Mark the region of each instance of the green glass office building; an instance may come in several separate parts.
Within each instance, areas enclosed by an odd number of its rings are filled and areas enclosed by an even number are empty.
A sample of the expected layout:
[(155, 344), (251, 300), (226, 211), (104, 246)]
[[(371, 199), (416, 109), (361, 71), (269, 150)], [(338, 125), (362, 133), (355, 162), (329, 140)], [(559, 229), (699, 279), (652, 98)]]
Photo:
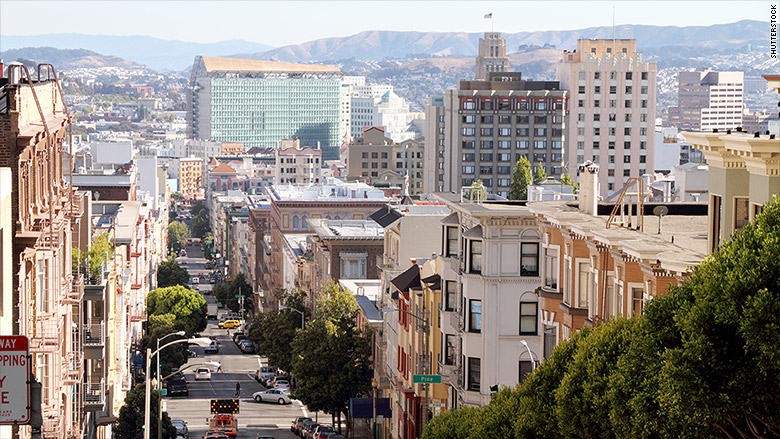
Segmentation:
[(340, 85), (343, 74), (337, 67), (212, 57), (196, 57), (188, 92), (188, 133), (191, 138), (243, 143), (245, 151), (253, 147), (266, 148), (277, 148), (282, 139), (301, 138), (301, 145), (312, 146), (320, 145), (325, 160), (338, 159), (338, 149), (342, 140), (339, 135)]

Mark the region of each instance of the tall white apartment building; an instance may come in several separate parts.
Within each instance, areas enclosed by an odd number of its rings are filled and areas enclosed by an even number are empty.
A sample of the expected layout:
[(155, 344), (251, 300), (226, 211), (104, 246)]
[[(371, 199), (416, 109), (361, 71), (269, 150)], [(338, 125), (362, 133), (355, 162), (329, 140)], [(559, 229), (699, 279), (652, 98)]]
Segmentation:
[(393, 92), (392, 84), (365, 84), (365, 77), (359, 76), (348, 76), (342, 82), (342, 92), (343, 96), (341, 106), (342, 126), (349, 126), (348, 135), (353, 138), (362, 137), (364, 130), (371, 127), (383, 127), (387, 136), (396, 142), (401, 142), (422, 136), (424, 117), (424, 113), (411, 111), (409, 104), (402, 98)]
[(641, 53), (636, 51), (636, 39), (579, 39), (575, 52), (564, 51), (562, 63), (557, 66), (557, 78), (560, 82), (561, 88), (570, 92), (569, 119), (569, 132), (565, 158), (570, 176), (576, 175), (578, 166), (589, 160), (601, 165), (601, 172), (599, 176), (600, 196), (605, 197), (621, 190), (626, 180), (631, 177), (638, 177), (652, 171), (654, 160), (654, 126), (656, 107), (656, 83), (657, 63), (644, 62)]
[(509, 72), (509, 59), (506, 55), (506, 41), (499, 32), (486, 32), (483, 38), (480, 38), (478, 46), (478, 57), (476, 58), (475, 75), (475, 80), (488, 80), (488, 72)]
[(679, 129), (686, 131), (704, 131), (733, 129), (742, 126), (743, 118), (743, 98), (744, 72), (718, 72), (707, 68), (692, 72), (679, 72), (678, 77), (678, 107), (679, 117), (676, 124)]

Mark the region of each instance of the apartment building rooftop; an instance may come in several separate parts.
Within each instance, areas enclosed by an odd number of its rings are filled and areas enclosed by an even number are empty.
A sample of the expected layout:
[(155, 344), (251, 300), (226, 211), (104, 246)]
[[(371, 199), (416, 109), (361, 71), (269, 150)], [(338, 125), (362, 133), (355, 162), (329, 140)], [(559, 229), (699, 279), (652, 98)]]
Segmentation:
[(403, 216), (447, 216), (450, 212), (448, 208), (442, 204), (435, 204), (413, 205), (402, 204), (397, 206), (391, 205), (384, 206), (368, 217), (384, 228), (394, 223)]
[(309, 219), (308, 221), (313, 231), (321, 238), (337, 238), (341, 240), (382, 240), (384, 237), (384, 229), (372, 220), (339, 220), (317, 219)]
[[(567, 228), (573, 233), (586, 239), (600, 242), (638, 260), (657, 260), (662, 268), (683, 274), (689, 267), (697, 266), (707, 255), (707, 242), (708, 218), (706, 214), (686, 214), (682, 209), (676, 214), (670, 214), (660, 218), (653, 215), (644, 214), (643, 231), (614, 226), (606, 228), (610, 209), (599, 209), (599, 215), (595, 216), (582, 211), (573, 202), (556, 200), (529, 203), (527, 209), (538, 217), (557, 226)], [(661, 225), (659, 234), (659, 220)]]
[(347, 183), (334, 178), (327, 178), (325, 183), (317, 185), (310, 185), (306, 186), (298, 185), (275, 185), (267, 189), (270, 197), (275, 201), (383, 201), (387, 202), (391, 199), (385, 196), (384, 192), (378, 189), (361, 182), (353, 182)]
[(314, 64), (303, 64), (243, 59), (222, 57), (202, 56), (201, 59), (206, 72), (211, 73), (219, 72), (222, 73), (245, 72), (249, 73), (264, 72), (270, 73), (275, 72), (328, 73), (342, 73), (340, 68), (333, 66)]

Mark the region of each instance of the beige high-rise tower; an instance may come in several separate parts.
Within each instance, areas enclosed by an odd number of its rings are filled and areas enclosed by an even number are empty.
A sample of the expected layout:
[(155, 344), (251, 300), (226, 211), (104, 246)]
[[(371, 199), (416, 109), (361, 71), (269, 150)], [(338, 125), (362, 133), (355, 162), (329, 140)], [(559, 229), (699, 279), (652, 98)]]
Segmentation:
[(488, 72), (505, 72), (509, 71), (509, 59), (506, 55), (506, 40), (502, 38), (500, 32), (485, 32), (484, 37), (479, 39), (478, 54), (476, 59), (475, 80), (487, 80)]

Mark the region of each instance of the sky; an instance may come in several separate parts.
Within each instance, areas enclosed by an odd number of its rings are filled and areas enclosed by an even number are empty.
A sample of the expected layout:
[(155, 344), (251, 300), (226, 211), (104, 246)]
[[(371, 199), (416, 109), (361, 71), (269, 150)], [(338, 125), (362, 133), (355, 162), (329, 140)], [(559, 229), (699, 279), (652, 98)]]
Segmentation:
[[(590, 1), (585, 2), (551, 1), (338, 1), (215, 1), (199, 0), (159, 1), (52, 1), (0, 0), (0, 35), (35, 35), (49, 33), (76, 33), (114, 35), (140, 35), (202, 43), (239, 39), (275, 46), (295, 44), (322, 38), (352, 35), (367, 30), (483, 32), (490, 29), (491, 20), (483, 18), (485, 14), (493, 13), (492, 25), (496, 31), (507, 32), (578, 29), (597, 26), (611, 25), (614, 5), (616, 24), (636, 24), (681, 26), (729, 23), (747, 19), (769, 21), (770, 5), (777, 1)], [(35, 26), (25, 19), (34, 10)]]

